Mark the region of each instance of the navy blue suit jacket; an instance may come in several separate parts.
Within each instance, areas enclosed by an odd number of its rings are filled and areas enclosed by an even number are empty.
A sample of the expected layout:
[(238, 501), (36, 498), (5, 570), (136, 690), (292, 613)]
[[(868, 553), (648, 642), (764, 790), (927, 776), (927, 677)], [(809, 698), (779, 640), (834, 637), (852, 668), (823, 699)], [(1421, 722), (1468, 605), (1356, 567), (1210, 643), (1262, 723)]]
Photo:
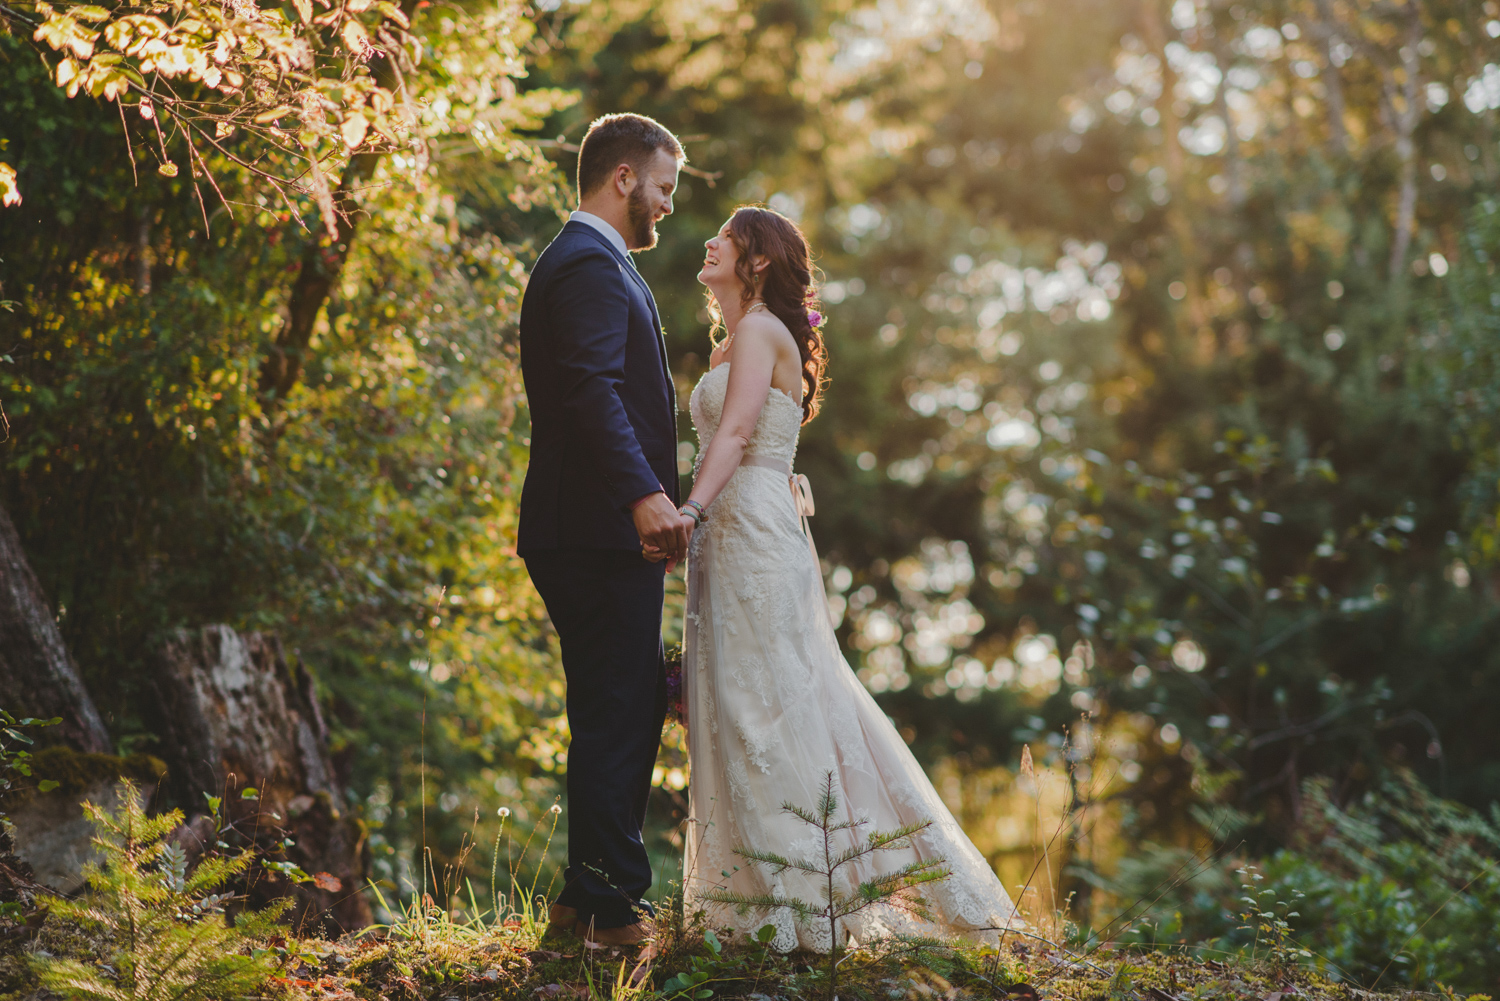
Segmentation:
[(520, 320), (521, 366), (532, 422), (530, 459), (522, 494), (517, 551), (519, 555), (554, 549), (640, 549), (630, 510), (631, 502), (660, 489), (678, 504), (676, 397), (668, 365), (661, 322), (650, 289), (627, 257), (620, 255), (604, 236), (587, 224), (571, 220), (539, 257), (524, 294)]

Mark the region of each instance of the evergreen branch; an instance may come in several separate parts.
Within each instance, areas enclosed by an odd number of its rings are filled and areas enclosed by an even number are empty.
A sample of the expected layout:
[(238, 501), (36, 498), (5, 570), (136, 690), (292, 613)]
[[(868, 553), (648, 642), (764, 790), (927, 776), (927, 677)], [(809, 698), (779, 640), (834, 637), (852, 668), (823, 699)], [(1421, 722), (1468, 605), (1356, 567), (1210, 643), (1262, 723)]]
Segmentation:
[(868, 838), (869, 843), (880, 849), (909, 847), (909, 843), (911, 838), (932, 826), (932, 821), (925, 821), (915, 822), (889, 832), (872, 832)]
[(751, 862), (774, 866), (783, 869), (793, 867), (793, 862), (773, 852), (736, 848), (733, 853)]
[(944, 859), (916, 860), (891, 872), (879, 874), (866, 882), (871, 884), (886, 885), (894, 885), (900, 883), (923, 883), (940, 881), (949, 877), (952, 873)]
[(826, 818), (821, 817), (813, 812), (797, 806), (789, 802), (784, 802), (782, 806), (783, 811), (792, 814), (811, 826), (821, 828)]
[(215, 891), (234, 877), (243, 873), (253, 864), (254, 852), (248, 849), (233, 857), (207, 857), (201, 860), (196, 868), (185, 884), (185, 892), (192, 894)]
[(778, 874), (790, 869), (811, 873), (819, 873), (823, 871), (823, 867), (812, 861), (801, 859), (789, 859), (771, 852), (762, 852), (746, 849), (735, 849), (734, 853), (747, 861), (772, 867), (773, 874)]
[(827, 830), (830, 834), (869, 825), (870, 821), (865, 819), (855, 819), (853, 820), (845, 821), (828, 826)]
[(772, 909), (785, 908), (796, 912), (800, 918), (807, 919), (822, 914), (824, 909), (815, 907), (797, 898), (779, 898), (769, 894), (744, 894), (736, 892), (720, 890), (711, 890), (703, 895), (705, 899), (733, 906), (741, 916), (756, 908)]
[(848, 848), (836, 856), (830, 858), (829, 867), (834, 870), (873, 853), (875, 849), (866, 844)]
[(878, 903), (909, 913), (925, 913), (926, 903), (923, 898), (906, 896), (906, 891), (902, 890), (894, 894), (887, 894), (868, 900), (854, 900), (844, 907), (834, 912), (834, 917), (841, 918), (858, 913)]
[[(900, 831), (884, 833), (874, 831), (865, 842), (845, 850), (831, 861), (835, 868), (879, 851), (903, 850), (912, 848), (911, 836), (913, 832), (904, 828)], [(916, 830), (920, 830), (927, 825), (914, 825)]]

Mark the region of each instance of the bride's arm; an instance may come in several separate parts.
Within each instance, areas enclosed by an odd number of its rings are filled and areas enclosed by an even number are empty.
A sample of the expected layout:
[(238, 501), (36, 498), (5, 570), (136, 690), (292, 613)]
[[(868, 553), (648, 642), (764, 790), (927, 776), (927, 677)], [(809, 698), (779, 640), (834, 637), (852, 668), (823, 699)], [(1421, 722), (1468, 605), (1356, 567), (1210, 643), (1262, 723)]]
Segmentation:
[(707, 449), (688, 499), (708, 508), (739, 467), (771, 388), (777, 350), (770, 324), (754, 316), (746, 316), (737, 329), (721, 422)]

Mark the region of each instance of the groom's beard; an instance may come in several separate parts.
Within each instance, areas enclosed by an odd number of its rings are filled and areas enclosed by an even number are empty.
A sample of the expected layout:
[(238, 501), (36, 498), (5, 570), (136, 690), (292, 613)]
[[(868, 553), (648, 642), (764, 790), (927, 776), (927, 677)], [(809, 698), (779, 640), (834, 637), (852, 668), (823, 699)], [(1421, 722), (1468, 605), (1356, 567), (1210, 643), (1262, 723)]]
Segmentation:
[(631, 242), (630, 250), (651, 250), (656, 244), (658, 239), (651, 211), (644, 197), (645, 190), (644, 185), (638, 185), (631, 193), (627, 203), (627, 224), (630, 230)]

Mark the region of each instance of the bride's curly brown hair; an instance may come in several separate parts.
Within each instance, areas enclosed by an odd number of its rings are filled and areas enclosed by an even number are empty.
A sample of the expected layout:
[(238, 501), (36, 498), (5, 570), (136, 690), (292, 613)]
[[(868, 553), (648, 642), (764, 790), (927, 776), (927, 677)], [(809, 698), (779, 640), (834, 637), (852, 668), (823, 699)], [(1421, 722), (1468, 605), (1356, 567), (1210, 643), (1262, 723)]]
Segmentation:
[[(817, 414), (824, 385), (827, 354), (822, 334), (810, 321), (809, 313), (818, 311), (811, 252), (804, 234), (794, 222), (774, 210), (747, 204), (736, 209), (727, 223), (728, 234), (737, 249), (736, 274), (741, 286), (741, 303), (748, 306), (758, 295), (769, 311), (784, 323), (798, 345), (802, 363), (803, 395), (803, 425)], [(713, 322), (710, 338), (716, 347), (725, 328), (717, 300), (708, 293), (708, 309)], [(752, 265), (756, 257), (765, 257), (768, 266), (757, 276)]]

